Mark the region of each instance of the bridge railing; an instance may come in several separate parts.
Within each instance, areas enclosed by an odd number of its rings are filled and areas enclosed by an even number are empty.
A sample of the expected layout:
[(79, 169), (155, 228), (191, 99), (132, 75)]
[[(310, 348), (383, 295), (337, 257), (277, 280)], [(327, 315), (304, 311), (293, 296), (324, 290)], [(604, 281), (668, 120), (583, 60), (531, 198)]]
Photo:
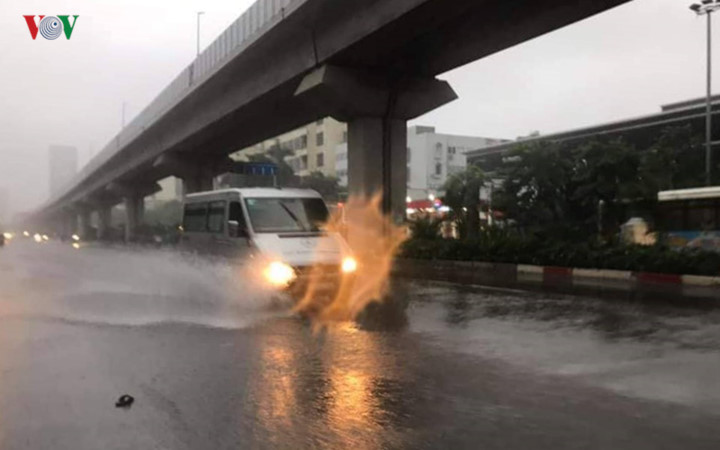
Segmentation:
[(107, 162), (123, 148), (132, 142), (176, 105), (192, 91), (204, 82), (231, 59), (282, 19), (306, 0), (258, 0), (234, 22), (187, 67), (167, 86), (100, 151), (80, 172), (75, 178), (49, 200), (46, 206), (50, 206), (69, 194), (76, 187)]

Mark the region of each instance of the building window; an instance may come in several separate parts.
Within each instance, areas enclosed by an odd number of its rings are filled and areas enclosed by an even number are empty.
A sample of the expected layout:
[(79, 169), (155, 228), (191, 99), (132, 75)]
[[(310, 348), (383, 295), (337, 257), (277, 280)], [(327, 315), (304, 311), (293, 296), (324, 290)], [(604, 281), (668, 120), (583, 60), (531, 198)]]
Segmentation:
[(435, 167), (435, 175), (439, 176), (442, 175), (442, 165), (441, 163), (437, 163)]
[(435, 157), (438, 158), (442, 157), (442, 151), (443, 147), (441, 143), (437, 143), (435, 149)]
[(300, 138), (300, 149), (306, 149), (308, 140), (307, 135), (302, 135)]
[(451, 155), (455, 155), (456, 153), (456, 147), (452, 146), (449, 146), (448, 149), (448, 154)]
[(307, 170), (308, 166), (308, 159), (307, 155), (302, 155), (301, 158), (301, 170)]
[(320, 153), (316, 155), (317, 159), (317, 167), (323, 167), (324, 165), (324, 153)]
[(319, 146), (323, 146), (324, 144), (324, 134), (323, 132), (319, 132), (316, 136), (316, 145)]

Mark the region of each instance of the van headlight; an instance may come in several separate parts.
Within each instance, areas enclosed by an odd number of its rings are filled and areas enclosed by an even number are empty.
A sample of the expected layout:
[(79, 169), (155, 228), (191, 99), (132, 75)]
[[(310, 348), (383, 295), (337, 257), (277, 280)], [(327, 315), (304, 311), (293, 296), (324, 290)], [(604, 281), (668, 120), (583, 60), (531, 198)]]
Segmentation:
[(284, 287), (290, 284), (296, 277), (294, 269), (289, 264), (277, 261), (269, 264), (265, 270), (264, 275), (267, 281), (272, 285), (278, 287)]
[(352, 273), (356, 271), (358, 265), (356, 260), (352, 257), (348, 257), (344, 258), (341, 265), (341, 269), (343, 273)]

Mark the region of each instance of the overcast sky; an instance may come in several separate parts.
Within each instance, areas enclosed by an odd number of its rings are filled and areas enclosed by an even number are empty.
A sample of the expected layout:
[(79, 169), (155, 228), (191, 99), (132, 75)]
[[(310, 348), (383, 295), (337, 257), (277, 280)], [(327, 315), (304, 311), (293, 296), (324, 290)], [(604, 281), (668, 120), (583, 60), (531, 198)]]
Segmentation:
[[(127, 122), (145, 106), (195, 57), (196, 12), (203, 10), (201, 40), (205, 47), (253, 2), (245, 0), (0, 0), (0, 188), (10, 192), (13, 211), (32, 209), (48, 197), (47, 147), (50, 143), (78, 146), (81, 166), (119, 131), (123, 101), (127, 103)], [(623, 6), (445, 74), (461, 99), (421, 118), (414, 122), (437, 127), (439, 132), (506, 138), (512, 138), (537, 130), (544, 134), (657, 112), (661, 104), (705, 95), (705, 21), (691, 14), (686, 0), (635, 0)], [(71, 40), (32, 40), (22, 15), (79, 14)], [(720, 58), (714, 82), (720, 87)]]

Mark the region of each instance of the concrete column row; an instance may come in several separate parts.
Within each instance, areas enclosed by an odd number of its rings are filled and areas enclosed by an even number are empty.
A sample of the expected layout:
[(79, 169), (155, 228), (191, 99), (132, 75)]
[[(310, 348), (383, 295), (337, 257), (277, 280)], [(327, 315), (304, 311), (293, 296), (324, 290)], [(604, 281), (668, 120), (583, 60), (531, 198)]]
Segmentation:
[[(76, 233), (82, 240), (87, 240), (91, 238), (91, 218), (93, 212), (97, 212), (97, 234), (96, 236), (98, 240), (106, 240), (110, 238), (110, 231), (112, 227), (112, 204), (106, 203), (96, 207), (84, 206), (79, 207), (76, 213), (67, 215), (66, 219), (63, 220), (62, 233), (65, 237), (69, 237)], [(127, 196), (122, 199), (125, 207), (125, 230), (124, 237), (127, 242), (131, 242), (135, 240), (137, 236), (137, 228), (143, 222), (144, 212), (144, 200), (145, 196), (141, 194), (133, 194)]]

